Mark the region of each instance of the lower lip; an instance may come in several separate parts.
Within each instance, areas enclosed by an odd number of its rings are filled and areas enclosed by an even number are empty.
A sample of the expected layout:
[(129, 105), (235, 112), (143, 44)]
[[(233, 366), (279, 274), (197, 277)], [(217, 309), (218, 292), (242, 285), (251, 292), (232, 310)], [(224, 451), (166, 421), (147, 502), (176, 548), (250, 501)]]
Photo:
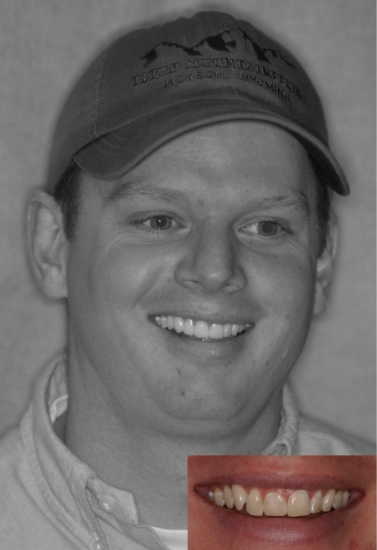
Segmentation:
[(172, 331), (158, 327), (165, 335), (168, 348), (173, 352), (177, 350), (184, 353), (198, 356), (198, 357), (206, 360), (211, 359), (218, 359), (223, 360), (227, 358), (234, 358), (234, 356), (240, 352), (243, 347), (245, 339), (245, 335), (252, 329), (249, 329), (235, 337), (212, 340), (204, 340), (193, 338), (185, 338), (184, 336), (180, 336)]
[(250, 543), (257, 542), (272, 545), (276, 545), (280, 548), (292, 548), (293, 545), (314, 543), (330, 537), (343, 527), (349, 507), (333, 511), (313, 518), (309, 516), (301, 518), (277, 517), (261, 516), (263, 517), (246, 516), (208, 503), (208, 511), (215, 521), (213, 526), (219, 526), (224, 534), (224, 543), (228, 536), (230, 547), (239, 549), (250, 548)]

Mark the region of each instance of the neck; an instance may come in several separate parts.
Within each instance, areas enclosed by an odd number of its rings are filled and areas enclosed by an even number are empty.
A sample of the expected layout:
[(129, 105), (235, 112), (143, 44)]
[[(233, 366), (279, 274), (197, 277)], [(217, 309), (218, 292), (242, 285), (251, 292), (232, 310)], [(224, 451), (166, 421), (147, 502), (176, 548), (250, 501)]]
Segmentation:
[(225, 430), (214, 438), (212, 431), (205, 436), (196, 437), (191, 433), (190, 437), (181, 436), (179, 428), (175, 434), (155, 431), (144, 426), (137, 428), (134, 422), (129, 422), (118, 413), (110, 399), (101, 392), (83, 385), (83, 381), (75, 375), (75, 369), (70, 368), (69, 387), (69, 405), (65, 421), (65, 442), (72, 452), (96, 471), (101, 479), (112, 486), (130, 491), (134, 494), (142, 520), (155, 526), (170, 529), (187, 529), (187, 455), (247, 455), (260, 454), (263, 450), (275, 437), (279, 427), (281, 406), (281, 386), (276, 390), (263, 410), (250, 419), (243, 430), (229, 429), (229, 433)]

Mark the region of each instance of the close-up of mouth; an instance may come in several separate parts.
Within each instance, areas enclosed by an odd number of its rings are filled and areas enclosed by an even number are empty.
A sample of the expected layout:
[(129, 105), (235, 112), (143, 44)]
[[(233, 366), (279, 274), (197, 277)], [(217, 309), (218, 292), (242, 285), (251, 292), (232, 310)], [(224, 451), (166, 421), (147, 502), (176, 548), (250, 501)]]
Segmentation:
[[(233, 550), (288, 549), (294, 548), (309, 549), (350, 548), (346, 544), (354, 530), (359, 531), (361, 522), (370, 540), (374, 537), (370, 519), (375, 513), (374, 492), (375, 482), (374, 473), (375, 457), (325, 457), (321, 456), (299, 457), (224, 456), (212, 457), (191, 456), (189, 460), (189, 549), (206, 550), (215, 546), (219, 549)], [(364, 550), (370, 546), (354, 546)]]
[(207, 322), (203, 320), (170, 315), (154, 315), (149, 318), (159, 327), (168, 331), (172, 335), (185, 339), (201, 342), (205, 342), (220, 343), (226, 341), (232, 340), (247, 332), (253, 326), (252, 323), (233, 323), (235, 322), (223, 323)]
[(362, 499), (364, 495), (363, 491), (356, 489), (321, 488), (320, 484), (316, 489), (297, 488), (249, 487), (236, 483), (231, 484), (212, 484), (196, 487), (194, 491), (208, 504), (208, 512), (216, 521), (220, 525), (227, 530), (227, 535), (233, 535), (234, 541), (239, 540), (280, 545), (293, 544), (309, 544), (332, 535), (347, 521), (347, 513), (353, 509)]

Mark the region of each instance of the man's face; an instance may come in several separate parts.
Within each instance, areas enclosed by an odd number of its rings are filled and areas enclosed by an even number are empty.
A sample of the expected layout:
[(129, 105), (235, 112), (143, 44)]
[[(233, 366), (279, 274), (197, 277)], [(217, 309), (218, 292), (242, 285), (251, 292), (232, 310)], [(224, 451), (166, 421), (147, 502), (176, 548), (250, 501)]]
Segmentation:
[[(120, 180), (109, 182), (95, 180), (85, 175), (82, 182), (82, 197), (76, 239), (69, 244), (68, 274), (70, 353), (87, 384), (96, 384), (116, 409), (141, 425), (156, 425), (168, 431), (183, 419), (187, 430), (220, 433), (224, 426), (242, 428), (256, 418), (274, 391), (278, 391), (302, 349), (310, 326), (315, 292), (317, 244), (316, 179), (305, 150), (291, 135), (271, 125), (246, 122), (236, 122), (215, 125), (189, 133), (163, 146)], [(199, 337), (189, 335), (190, 325)]]

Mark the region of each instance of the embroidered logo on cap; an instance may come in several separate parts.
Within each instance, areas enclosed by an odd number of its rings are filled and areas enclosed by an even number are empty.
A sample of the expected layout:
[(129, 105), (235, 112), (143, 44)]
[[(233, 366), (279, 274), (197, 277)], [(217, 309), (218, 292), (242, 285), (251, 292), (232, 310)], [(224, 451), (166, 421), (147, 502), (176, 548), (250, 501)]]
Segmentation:
[(161, 82), (162, 88), (167, 89), (186, 83), (207, 80), (238, 81), (240, 86), (244, 83), (263, 87), (276, 95), (286, 103), (291, 105), (291, 98), (292, 94), (303, 103), (307, 105), (307, 100), (300, 88), (294, 81), (286, 76), (286, 71), (297, 72), (296, 66), (288, 60), (281, 50), (272, 47), (264, 48), (239, 27), (236, 27), (215, 35), (210, 35), (192, 46), (182, 45), (177, 42), (163, 41), (157, 44), (140, 58), (144, 70), (138, 74), (131, 75), (134, 88), (153, 81)]
[(288, 61), (279, 50), (270, 48), (263, 48), (245, 32), (241, 28), (237, 27), (236, 28), (225, 31), (217, 35), (208, 37), (192, 47), (186, 47), (176, 43), (164, 41), (153, 48), (140, 59), (144, 61), (144, 68), (159, 58), (162, 53), (167, 49), (174, 48), (180, 49), (190, 56), (202, 56), (206, 47), (219, 52), (231, 52), (240, 48), (237, 41), (237, 34), (241, 34), (245, 44), (251, 44), (259, 61), (271, 64), (270, 60), (267, 56), (269, 53), (274, 59), (279, 58), (283, 61), (290, 67), (295, 69), (295, 65)]

